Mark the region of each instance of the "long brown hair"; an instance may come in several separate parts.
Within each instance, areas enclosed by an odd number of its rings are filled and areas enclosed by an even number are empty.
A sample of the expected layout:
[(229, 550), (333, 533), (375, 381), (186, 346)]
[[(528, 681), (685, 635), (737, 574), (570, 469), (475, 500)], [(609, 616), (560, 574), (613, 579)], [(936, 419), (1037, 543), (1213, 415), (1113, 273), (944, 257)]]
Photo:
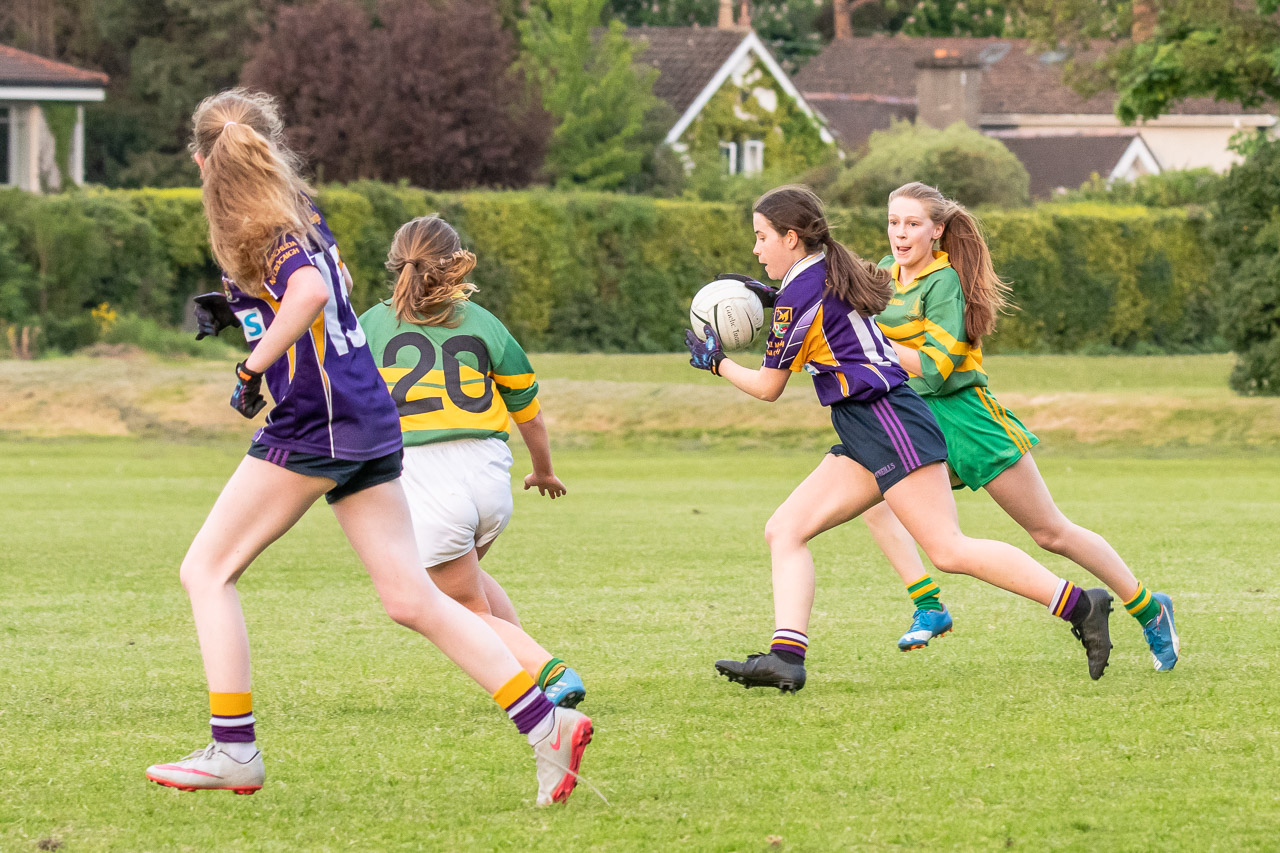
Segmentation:
[(832, 237), (822, 201), (811, 189), (800, 185), (787, 185), (768, 191), (756, 201), (753, 211), (762, 215), (780, 235), (794, 230), (807, 252), (826, 250), (827, 285), (842, 299), (864, 315), (873, 316), (884, 310), (893, 292), (892, 279), (888, 272), (858, 256)]
[(243, 89), (232, 89), (204, 98), (193, 115), (190, 151), (202, 157), (202, 197), (214, 259), (241, 289), (258, 296), (264, 293), (268, 259), (275, 242), (284, 234), (318, 237), (307, 196), (312, 191), (300, 175), (302, 162), (285, 144), (283, 124), (274, 100), (270, 96)]
[(1011, 289), (1008, 283), (996, 274), (988, 247), (976, 217), (960, 204), (946, 197), (934, 187), (918, 182), (912, 182), (899, 187), (890, 194), (889, 203), (900, 197), (921, 201), (929, 220), (944, 227), (939, 243), (959, 277), (965, 302), (965, 332), (970, 344), (980, 347), (981, 339), (995, 330), (998, 315), (1010, 306)]
[(459, 308), (478, 288), (464, 279), (476, 266), (476, 256), (464, 249), (456, 231), (436, 214), (414, 219), (401, 226), (394, 236), (385, 266), (396, 275), (392, 300), (397, 319), (418, 325), (456, 327), (460, 321)]

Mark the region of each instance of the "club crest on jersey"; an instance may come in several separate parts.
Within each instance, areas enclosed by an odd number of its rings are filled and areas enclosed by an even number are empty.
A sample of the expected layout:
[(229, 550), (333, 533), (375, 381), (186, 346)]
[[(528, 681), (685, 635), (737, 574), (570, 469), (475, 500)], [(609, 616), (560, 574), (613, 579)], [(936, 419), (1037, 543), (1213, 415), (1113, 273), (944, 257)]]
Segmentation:
[(779, 306), (774, 309), (772, 328), (772, 334), (776, 337), (780, 337), (784, 336), (790, 327), (793, 319), (793, 308), (789, 306)]
[(246, 341), (252, 342), (260, 338), (265, 333), (266, 327), (262, 314), (259, 309), (254, 308), (235, 312), (237, 317), (240, 321)]

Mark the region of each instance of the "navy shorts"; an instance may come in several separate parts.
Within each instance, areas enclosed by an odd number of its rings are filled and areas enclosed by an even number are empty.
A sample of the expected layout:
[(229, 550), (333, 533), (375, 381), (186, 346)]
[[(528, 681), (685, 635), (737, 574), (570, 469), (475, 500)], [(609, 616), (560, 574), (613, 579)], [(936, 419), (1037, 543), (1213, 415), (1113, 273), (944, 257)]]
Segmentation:
[(851, 458), (872, 473), (882, 494), (913, 471), (925, 465), (947, 460), (947, 449), (944, 437), (931, 410), (918, 394), (905, 385), (898, 385), (882, 398), (870, 403), (848, 400), (835, 403), (830, 407), (833, 426), (841, 442), (830, 449), (831, 454)]
[(325, 494), (326, 501), (331, 504), (359, 491), (384, 483), (396, 480), (401, 476), (403, 464), (403, 449), (369, 460), (344, 460), (331, 457), (269, 447), (259, 442), (252, 442), (248, 455), (280, 466), (290, 471), (307, 476), (324, 477), (335, 481), (336, 486)]

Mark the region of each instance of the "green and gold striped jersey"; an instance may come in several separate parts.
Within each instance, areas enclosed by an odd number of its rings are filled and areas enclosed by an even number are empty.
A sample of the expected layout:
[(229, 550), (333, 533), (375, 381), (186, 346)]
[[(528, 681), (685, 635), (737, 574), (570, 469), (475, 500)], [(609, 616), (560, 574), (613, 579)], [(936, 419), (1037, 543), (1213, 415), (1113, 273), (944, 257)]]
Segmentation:
[(889, 339), (920, 352), (922, 376), (909, 379), (910, 387), (922, 395), (947, 395), (967, 387), (986, 387), (987, 375), (983, 369), (981, 348), (970, 346), (965, 330), (964, 315), (965, 303), (960, 281), (945, 252), (934, 252), (934, 260), (911, 282), (901, 282), (899, 265), (888, 255), (879, 263), (879, 267), (890, 270), (894, 280), (894, 292), (885, 310), (876, 317), (877, 324)]
[(390, 391), (399, 412), (404, 444), (410, 446), (464, 439), (497, 437), (506, 441), (508, 418), (520, 424), (535, 417), (539, 411), (536, 376), (524, 351), (503, 324), (483, 307), (466, 302), (459, 307), (460, 321), (456, 328), (399, 323), (389, 302), (382, 302), (369, 309), (359, 319), (377, 366)]

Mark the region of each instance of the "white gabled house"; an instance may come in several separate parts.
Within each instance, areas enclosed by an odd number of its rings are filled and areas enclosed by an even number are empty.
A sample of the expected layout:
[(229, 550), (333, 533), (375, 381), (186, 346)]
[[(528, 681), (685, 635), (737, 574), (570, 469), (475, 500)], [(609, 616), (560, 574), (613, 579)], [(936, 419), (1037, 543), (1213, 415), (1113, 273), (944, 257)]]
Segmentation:
[(84, 104), (103, 100), (108, 79), (105, 74), (81, 69), (0, 44), (0, 187), (15, 187), (34, 192), (59, 189), (67, 181), (79, 184), (84, 181)]

